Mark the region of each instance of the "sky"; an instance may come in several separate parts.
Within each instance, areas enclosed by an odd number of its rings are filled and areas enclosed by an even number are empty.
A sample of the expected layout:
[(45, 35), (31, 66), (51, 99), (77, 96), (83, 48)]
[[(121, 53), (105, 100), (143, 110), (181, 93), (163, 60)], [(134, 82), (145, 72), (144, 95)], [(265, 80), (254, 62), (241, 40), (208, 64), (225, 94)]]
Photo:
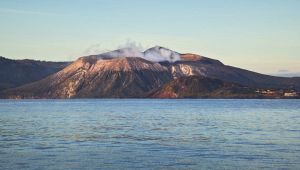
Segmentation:
[(175, 0), (0, 0), (0, 55), (12, 59), (32, 59), (54, 61), (65, 61), (74, 60), (81, 56), (99, 53), (134, 44), (145, 49), (158, 45), (183, 53), (194, 53), (220, 60), (225, 64), (243, 68), (262, 73), (275, 74), (300, 73), (300, 0), (294, 0)]

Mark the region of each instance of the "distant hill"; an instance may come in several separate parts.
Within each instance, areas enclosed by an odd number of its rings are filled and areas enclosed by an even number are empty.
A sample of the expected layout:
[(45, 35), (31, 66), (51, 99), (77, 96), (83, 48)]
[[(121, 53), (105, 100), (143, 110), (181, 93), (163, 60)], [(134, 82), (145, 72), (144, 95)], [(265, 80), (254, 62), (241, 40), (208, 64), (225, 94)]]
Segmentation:
[(66, 62), (50, 62), (42, 61), (30, 60), (24, 59), (26, 60), (13, 60), (2, 57), (0, 57), (0, 91), (5, 89), (12, 88), (19, 86), (39, 80), (60, 70), (67, 66), (70, 63)]
[[(252, 91), (259, 90), (263, 91), (270, 90), (275, 90), (283, 94), (284, 91), (293, 92), (300, 92), (300, 78), (291, 78), (270, 76), (226, 65), (217, 60), (194, 54), (182, 54), (163, 47), (156, 46), (143, 52), (129, 48), (120, 49), (106, 53), (82, 57), (72, 63), (66, 67), (67, 63), (53, 63), (32, 61), (25, 65), (23, 62), (28, 60), (21, 60), (22, 64), (11, 66), (6, 69), (6, 73), (1, 75), (8, 77), (7, 72), (18, 70), (16, 75), (21, 74), (20, 80), (27, 78), (26, 74), (35, 77), (38, 81), (33, 82), (26, 79), (30, 83), (19, 87), (5, 90), (0, 93), (0, 98), (120, 98), (163, 97), (168, 92), (177, 94), (180, 97), (207, 97), (256, 98), (261, 97)], [(43, 70), (41, 72), (45, 78), (34, 76), (37, 70)], [(180, 91), (176, 91), (180, 85), (184, 85), (186, 89)], [(270, 93), (269, 97), (279, 97)], [(23, 73), (26, 69), (30, 70), (25, 74)], [(19, 79), (15, 75), (13, 79)], [(53, 74), (49, 73), (53, 70)], [(49, 69), (50, 71), (44, 71)]]

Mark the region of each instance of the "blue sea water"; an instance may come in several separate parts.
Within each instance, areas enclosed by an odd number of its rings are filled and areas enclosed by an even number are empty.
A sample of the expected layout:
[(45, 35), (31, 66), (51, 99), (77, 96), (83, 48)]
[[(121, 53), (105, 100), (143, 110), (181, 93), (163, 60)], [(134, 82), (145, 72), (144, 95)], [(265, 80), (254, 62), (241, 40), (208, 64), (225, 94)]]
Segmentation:
[(300, 100), (168, 100), (134, 99), (94, 99), (90, 100), (0, 100), (0, 170), (8, 169), (49, 170), (56, 169), (60, 170), (70, 169), (74, 170), (91, 169), (237, 169), (300, 169)]

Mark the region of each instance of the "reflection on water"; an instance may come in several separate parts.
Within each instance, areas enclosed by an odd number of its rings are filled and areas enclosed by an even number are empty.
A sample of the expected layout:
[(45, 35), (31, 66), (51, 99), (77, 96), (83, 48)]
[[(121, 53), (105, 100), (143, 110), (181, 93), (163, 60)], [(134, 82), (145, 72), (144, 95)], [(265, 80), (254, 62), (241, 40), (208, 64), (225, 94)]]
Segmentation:
[(300, 165), (300, 100), (137, 100), (114, 100), (0, 100), (0, 169), (135, 169), (282, 169), (298, 169)]

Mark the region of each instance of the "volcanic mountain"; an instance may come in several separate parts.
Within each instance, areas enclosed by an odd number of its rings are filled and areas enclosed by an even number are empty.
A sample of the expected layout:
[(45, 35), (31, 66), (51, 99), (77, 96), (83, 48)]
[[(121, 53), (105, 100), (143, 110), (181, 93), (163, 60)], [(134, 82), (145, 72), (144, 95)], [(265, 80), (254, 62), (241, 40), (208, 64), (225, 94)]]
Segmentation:
[[(176, 84), (183, 84), (185, 88), (182, 92), (174, 90), (180, 97), (201, 97), (205, 96), (210, 97), (214, 96), (219, 97), (234, 96), (238, 97), (247, 95), (251, 97), (255, 98), (252, 93), (254, 89), (285, 89), (300, 90), (300, 78), (288, 78), (269, 76), (226, 65), (219, 61), (195, 54), (182, 54), (163, 47), (156, 46), (143, 52), (132, 48), (126, 48), (96, 55), (86, 56), (80, 58), (60, 71), (53, 74), (41, 80), (15, 88), (0, 92), (0, 98), (122, 98), (159, 97), (163, 97), (164, 90), (173, 89), (180, 90)], [(210, 89), (209, 86), (217, 88)]]

